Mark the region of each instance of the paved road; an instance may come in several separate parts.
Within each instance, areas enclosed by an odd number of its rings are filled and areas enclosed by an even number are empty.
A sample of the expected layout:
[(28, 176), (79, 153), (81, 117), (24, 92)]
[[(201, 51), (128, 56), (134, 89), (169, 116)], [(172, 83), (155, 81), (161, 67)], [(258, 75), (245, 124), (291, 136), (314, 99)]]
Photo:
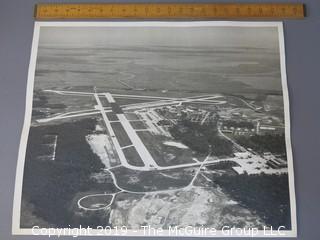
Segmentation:
[(127, 160), (117, 139), (114, 132), (110, 122), (107, 116), (103, 106), (97, 94), (94, 94), (94, 96), (98, 105), (98, 107), (100, 111), (106, 126), (109, 133), (114, 146), (118, 154), (121, 164), (126, 167), (132, 169), (140, 169), (137, 167), (131, 166), (127, 161)]
[[(159, 167), (158, 166), (158, 165), (154, 160), (152, 156), (149, 152), (145, 145), (135, 131), (130, 123), (126, 117), (123, 113), (118, 113), (116, 115), (127, 134), (132, 143), (132, 144), (135, 148), (144, 164), (145, 167), (149, 167), (150, 169)], [(105, 95), (109, 103), (111, 103), (115, 104), (116, 102), (113, 97), (110, 93), (106, 93)]]

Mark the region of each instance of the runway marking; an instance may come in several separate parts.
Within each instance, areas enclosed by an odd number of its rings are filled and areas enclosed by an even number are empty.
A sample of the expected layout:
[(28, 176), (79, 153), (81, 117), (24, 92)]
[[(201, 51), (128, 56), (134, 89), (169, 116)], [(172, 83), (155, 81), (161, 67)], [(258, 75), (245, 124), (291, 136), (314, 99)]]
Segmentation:
[(121, 148), (122, 149), (126, 149), (127, 148), (134, 147), (134, 145), (128, 145)]
[(146, 131), (151, 131), (151, 129), (147, 128), (143, 128), (145, 129), (133, 129), (137, 132)]

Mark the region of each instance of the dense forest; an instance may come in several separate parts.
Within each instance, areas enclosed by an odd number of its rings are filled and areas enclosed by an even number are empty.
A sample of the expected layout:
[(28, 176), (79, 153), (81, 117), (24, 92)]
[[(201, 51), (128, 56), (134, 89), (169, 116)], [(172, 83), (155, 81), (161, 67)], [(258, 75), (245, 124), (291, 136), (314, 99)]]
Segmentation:
[(208, 154), (211, 150), (213, 155), (220, 156), (227, 156), (232, 154), (232, 143), (218, 135), (217, 124), (216, 122), (210, 122), (202, 125), (197, 122), (193, 122), (187, 119), (181, 119), (176, 125), (172, 126), (169, 130), (171, 134), (175, 139), (180, 141), (187, 146), (192, 150), (202, 154)]
[[(26, 155), (23, 185), (23, 199), (34, 205), (34, 214), (40, 217), (46, 221), (60, 227), (65, 227), (74, 222), (74, 218), (73, 213), (69, 211), (72, 200), (76, 193), (93, 189), (98, 184), (89, 176), (95, 172), (99, 172), (104, 166), (97, 155), (92, 152), (89, 145), (86, 141), (85, 136), (93, 131), (97, 121), (93, 119), (85, 119), (56, 125), (33, 127), (30, 130)], [(56, 155), (55, 160), (42, 160), (37, 157), (45, 154), (45, 149), (38, 146), (42, 146), (46, 135), (57, 135), (57, 140)], [(109, 187), (106, 182), (106, 188), (115, 188), (111, 182)]]
[(289, 193), (288, 176), (287, 174), (277, 175), (267, 175), (263, 174), (259, 175), (254, 175), (242, 174), (233, 176), (227, 175), (223, 175), (214, 178), (214, 182), (220, 186), (223, 190), (226, 193), (233, 199), (256, 214), (270, 227), (277, 228), (280, 226), (285, 226), (287, 230), (291, 228), (290, 211), (290, 204)]

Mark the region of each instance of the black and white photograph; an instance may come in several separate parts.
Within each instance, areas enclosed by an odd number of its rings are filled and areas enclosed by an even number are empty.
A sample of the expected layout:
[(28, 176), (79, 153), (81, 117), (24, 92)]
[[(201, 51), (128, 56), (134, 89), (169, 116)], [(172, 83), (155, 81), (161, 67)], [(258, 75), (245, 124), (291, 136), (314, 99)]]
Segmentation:
[[(13, 215), (13, 234), (33, 234), (33, 229), (93, 228), (89, 235), (98, 235), (101, 227), (109, 229), (112, 234), (121, 228), (123, 235), (147, 236), (146, 229), (160, 229), (162, 236), (181, 236), (222, 237), (236, 229), (240, 237), (245, 235), (247, 230), (256, 230), (256, 237), (274, 233), (276, 237), (296, 237), (296, 213), (289, 108), (282, 23), (276, 22), (180, 22), (36, 22), (29, 69), (24, 126), (21, 137), (16, 178)], [(199, 233), (204, 229), (213, 229), (217, 232)]]

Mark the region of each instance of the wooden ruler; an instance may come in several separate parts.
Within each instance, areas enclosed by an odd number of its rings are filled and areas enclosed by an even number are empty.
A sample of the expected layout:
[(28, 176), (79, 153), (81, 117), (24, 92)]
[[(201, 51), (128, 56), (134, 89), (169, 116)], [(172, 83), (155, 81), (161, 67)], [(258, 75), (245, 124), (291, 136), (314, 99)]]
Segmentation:
[(98, 4), (59, 4), (36, 4), (35, 17), (38, 20), (74, 19), (162, 19), (182, 19), (186, 18), (199, 19), (280, 19), (287, 18), (300, 19), (304, 17), (304, 8), (303, 4), (291, 3), (286, 4), (280, 3), (264, 3), (266, 4), (254, 3), (245, 4), (243, 3), (231, 3), (227, 4), (221, 3), (211, 3), (207, 4), (201, 3), (148, 3), (122, 3), (112, 4), (108, 3)]

